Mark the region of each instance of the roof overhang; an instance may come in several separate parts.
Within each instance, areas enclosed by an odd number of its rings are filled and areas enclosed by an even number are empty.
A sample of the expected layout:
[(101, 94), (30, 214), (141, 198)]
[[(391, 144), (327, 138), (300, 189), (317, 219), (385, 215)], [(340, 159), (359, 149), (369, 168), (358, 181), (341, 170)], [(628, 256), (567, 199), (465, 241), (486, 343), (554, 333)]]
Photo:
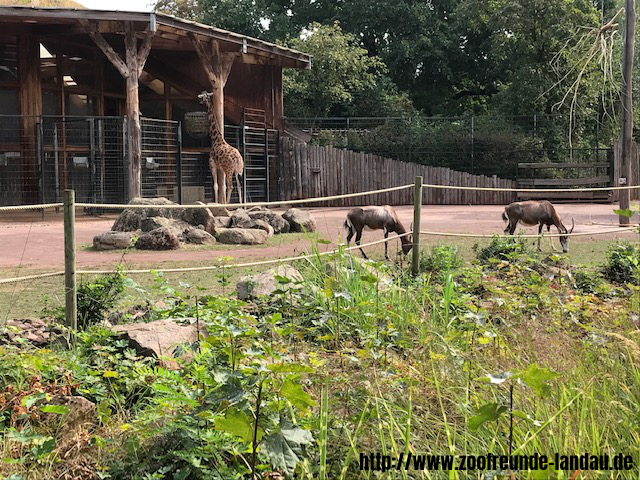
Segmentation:
[(94, 10), (19, 6), (1, 6), (0, 11), (0, 22), (6, 23), (31, 25), (45, 35), (68, 35), (86, 33), (80, 24), (80, 19), (94, 23), (100, 32), (106, 34), (124, 34), (124, 22), (133, 22), (142, 33), (146, 29), (157, 32), (153, 47), (183, 50), (195, 50), (188, 37), (189, 34), (197, 35), (204, 41), (218, 40), (221, 51), (236, 51), (240, 53), (243, 62), (265, 64), (293, 68), (311, 68), (311, 56), (285, 47), (233, 32), (160, 13)]

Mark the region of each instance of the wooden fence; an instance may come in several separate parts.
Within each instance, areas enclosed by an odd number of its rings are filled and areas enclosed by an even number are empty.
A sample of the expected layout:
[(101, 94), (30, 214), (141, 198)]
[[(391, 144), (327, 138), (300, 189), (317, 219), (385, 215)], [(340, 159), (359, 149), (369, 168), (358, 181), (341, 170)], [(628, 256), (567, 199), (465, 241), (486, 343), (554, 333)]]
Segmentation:
[[(416, 177), (421, 175), (427, 184), (501, 188), (516, 188), (516, 182), (492, 176), (475, 175), (446, 168), (428, 166), (395, 160), (375, 155), (335, 148), (304, 144), (283, 136), (281, 152), (280, 193), (282, 199), (289, 200), (319, 197), (375, 190), (412, 183)], [(425, 188), (424, 204), (453, 205), (480, 204), (492, 204), (505, 205), (516, 200), (516, 194), (512, 192), (499, 192)], [(327, 201), (317, 205), (330, 206), (349, 206), (379, 204), (402, 205), (413, 204), (413, 189), (406, 189), (392, 192)]]
[[(631, 177), (626, 184), (630, 185), (640, 185), (640, 146), (634, 141), (631, 158)], [(613, 142), (614, 158), (614, 171), (612, 176), (615, 183), (621, 176), (621, 171), (620, 171), (622, 151), (622, 143), (618, 141)], [(634, 189), (630, 191), (631, 200), (640, 200), (640, 189)], [(619, 199), (619, 191), (613, 191), (613, 201), (617, 202)]]

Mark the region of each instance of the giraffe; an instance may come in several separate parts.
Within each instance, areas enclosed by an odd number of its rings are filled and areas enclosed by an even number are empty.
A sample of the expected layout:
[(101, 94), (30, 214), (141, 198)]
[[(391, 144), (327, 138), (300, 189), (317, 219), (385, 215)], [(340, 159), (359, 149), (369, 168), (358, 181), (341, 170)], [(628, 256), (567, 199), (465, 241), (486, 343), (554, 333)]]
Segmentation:
[[(209, 159), (209, 165), (213, 179), (214, 199), (215, 203), (230, 203), (233, 186), (233, 176), (235, 175), (237, 189), (240, 202), (242, 202), (242, 196), (239, 175), (243, 175), (244, 164), (242, 156), (238, 150), (227, 143), (224, 138), (223, 134), (220, 130), (216, 115), (211, 98), (213, 94), (205, 91), (201, 93), (198, 97), (203, 104), (207, 107), (211, 139), (212, 144)], [(219, 195), (219, 187), (221, 191)]]

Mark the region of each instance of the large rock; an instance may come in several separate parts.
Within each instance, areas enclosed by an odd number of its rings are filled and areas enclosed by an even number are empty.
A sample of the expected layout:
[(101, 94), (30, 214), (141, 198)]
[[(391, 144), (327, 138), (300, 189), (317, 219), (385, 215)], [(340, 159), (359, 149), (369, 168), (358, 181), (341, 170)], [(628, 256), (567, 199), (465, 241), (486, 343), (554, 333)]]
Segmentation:
[[(215, 234), (215, 217), (209, 208), (204, 207), (200, 209), (186, 208), (182, 217), (182, 220), (191, 225), (196, 227), (201, 226), (208, 232), (211, 234)], [(205, 205), (201, 202), (195, 202), (198, 204)]]
[[(141, 229), (143, 219), (150, 217), (163, 217), (168, 218), (181, 219), (184, 214), (184, 209), (180, 208), (149, 207), (147, 208), (125, 209), (119, 216), (114, 223), (111, 229), (113, 231), (124, 231), (133, 232)], [(176, 205), (175, 203), (163, 197), (153, 198), (140, 198), (138, 197), (131, 200), (128, 204), (135, 205)]]
[(312, 232), (316, 230), (316, 223), (308, 211), (295, 208), (290, 208), (283, 214), (283, 218), (289, 223), (291, 232)]
[(202, 326), (200, 332), (198, 332), (196, 323), (184, 324), (178, 324), (174, 319), (165, 319), (147, 323), (126, 324), (113, 327), (114, 331), (120, 334), (124, 339), (128, 340), (130, 346), (136, 350), (140, 355), (153, 357), (174, 356), (177, 345), (188, 344), (192, 344), (198, 340), (200, 335), (206, 335), (206, 332)]
[(274, 229), (266, 221), (259, 219), (255, 219), (249, 216), (246, 210), (238, 209), (232, 214), (231, 219), (231, 228), (258, 229), (265, 230), (268, 234), (270, 236), (274, 234)]
[(97, 419), (97, 409), (95, 404), (86, 398), (80, 396), (54, 395), (47, 403), (53, 405), (59, 405), (67, 407), (68, 411), (61, 416), (54, 414), (48, 414), (52, 420), (61, 420), (61, 429), (60, 434), (62, 438), (75, 433), (79, 430), (85, 430), (95, 426)]
[(232, 228), (254, 228), (254, 222), (244, 209), (236, 209), (231, 216), (231, 224)]
[(216, 231), (220, 228), (231, 228), (232, 221), (231, 217), (225, 216), (215, 216), (214, 219), (214, 224)]
[(268, 211), (252, 211), (248, 213), (249, 217), (255, 220), (263, 220), (267, 222), (273, 229), (275, 234), (288, 233), (290, 229), (289, 223), (280, 215), (274, 212)]
[(185, 234), (185, 239), (188, 243), (199, 244), (212, 244), (216, 243), (216, 239), (211, 234), (206, 231), (202, 229), (196, 228), (190, 228)]
[(266, 231), (259, 229), (250, 229), (234, 228), (224, 229), (218, 229), (217, 235), (218, 233), (217, 239), (220, 243), (231, 244), (246, 244), (250, 245), (263, 244), (267, 241), (268, 235)]
[(178, 236), (174, 231), (166, 227), (161, 227), (140, 235), (136, 243), (136, 248), (148, 250), (170, 250), (179, 248), (180, 244)]
[(108, 231), (98, 235), (93, 238), (93, 245), (96, 250), (103, 250), (124, 249), (130, 247), (134, 233), (132, 232)]
[[(283, 264), (256, 275), (249, 275), (241, 277), (237, 283), (236, 287), (238, 298), (244, 300), (272, 294), (279, 289), (286, 289), (299, 287), (296, 282), (301, 282), (303, 278), (299, 271), (287, 264)], [(291, 281), (283, 284), (276, 281), (275, 276), (285, 277)]]
[(182, 220), (162, 217), (148, 217), (142, 219), (141, 226), (141, 230), (146, 233), (159, 228), (166, 228), (173, 231), (181, 240), (187, 230), (188, 231), (191, 227), (189, 224)]
[(226, 208), (221, 206), (218, 204), (213, 204), (208, 207), (213, 216), (218, 217), (228, 217), (230, 216), (229, 212)]

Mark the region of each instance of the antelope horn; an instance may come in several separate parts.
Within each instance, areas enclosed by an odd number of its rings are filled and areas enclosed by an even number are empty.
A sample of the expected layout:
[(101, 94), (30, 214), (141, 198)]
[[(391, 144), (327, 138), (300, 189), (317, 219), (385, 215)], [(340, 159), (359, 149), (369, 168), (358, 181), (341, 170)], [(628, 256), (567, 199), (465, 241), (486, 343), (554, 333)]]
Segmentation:
[(572, 227), (570, 231), (567, 233), (571, 234), (573, 231), (575, 227), (575, 221), (573, 217), (572, 218)]

